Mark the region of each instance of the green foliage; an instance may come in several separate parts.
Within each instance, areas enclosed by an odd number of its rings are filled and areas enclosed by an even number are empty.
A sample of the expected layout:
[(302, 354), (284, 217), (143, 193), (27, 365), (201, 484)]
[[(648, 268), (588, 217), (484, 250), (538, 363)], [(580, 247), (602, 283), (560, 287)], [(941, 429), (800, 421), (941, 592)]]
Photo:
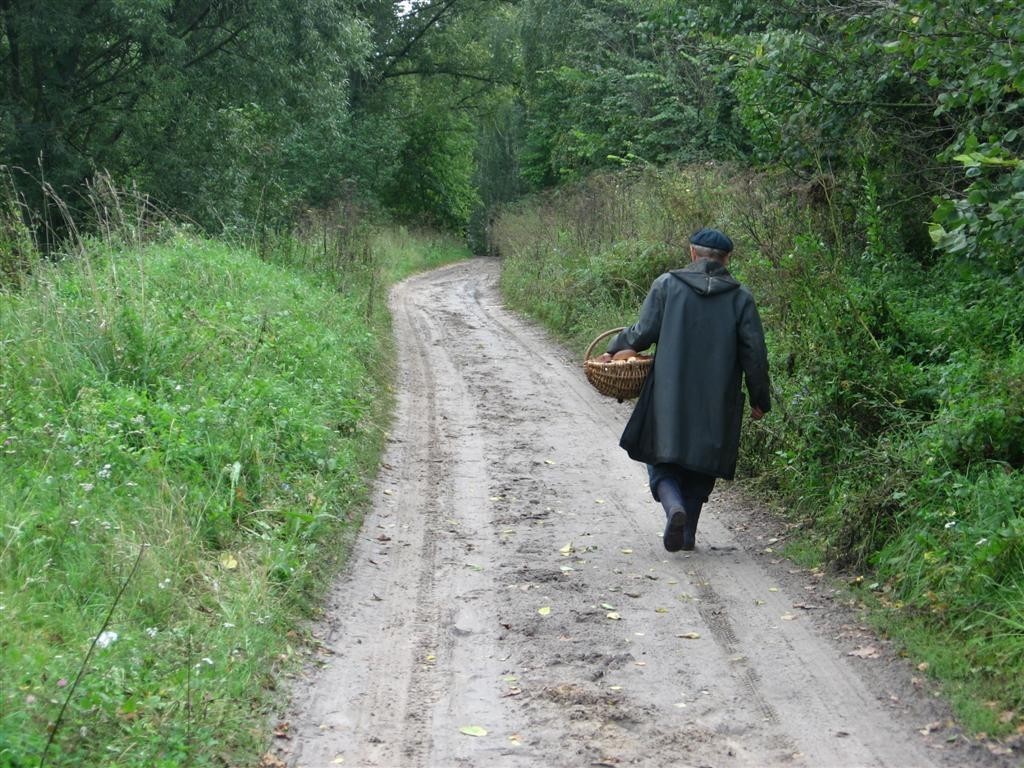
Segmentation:
[[(397, 15), (395, 3), (380, 0), (362, 5), (377, 52), (364, 72), (353, 80), (351, 142), (345, 166), (362, 189), (374, 197), (402, 222), (437, 226), (464, 233), (471, 217), (482, 218), (482, 189), (502, 186), (500, 181), (482, 177), (477, 171), (477, 152), (481, 139), (496, 141), (509, 113), (519, 66), (514, 36), (515, 17), (510, 4), (473, 0), (456, 3), (444, 0), (411, 4), (407, 13)], [(515, 186), (513, 169), (503, 171), (512, 177)]]
[(733, 157), (744, 140), (727, 119), (733, 105), (726, 88), (729, 72), (708, 66), (710, 61), (720, 62), (722, 52), (710, 53), (689, 26), (669, 24), (669, 17), (646, 4), (619, 0), (576, 0), (570, 3), (527, 2), (524, 6), (523, 52), (526, 75), (524, 94), (528, 117), (522, 164), (524, 177), (537, 187), (578, 178), (591, 170), (624, 162), (661, 164), (676, 158)]
[[(133, 181), (163, 203), (211, 227), (253, 216), (257, 209), (286, 212), (296, 201), (330, 194), (347, 150), (343, 129), (348, 115), (347, 100), (337, 92), (369, 52), (365, 31), (348, 0), (260, 0), (246, 4), (202, 1), (127, 3), (116, 0), (11, 0), (0, 9), (0, 52), (4, 66), (0, 96), (0, 157), (40, 178), (19, 180), (25, 193), (36, 196), (44, 179), (65, 197), (98, 171), (109, 171), (123, 186)], [(43, 201), (33, 196), (34, 208)]]
[[(86, 242), (83, 257), (37, 270), (18, 293), (0, 294), (0, 542), (0, 609), (5, 630), (0, 648), (0, 765), (36, 765), (58, 711), (83, 670), (47, 758), (47, 765), (198, 766), (246, 763), (262, 751), (271, 690), (278, 676), (296, 664), (294, 633), (322, 594), (354, 530), (379, 455), (388, 406), (389, 344), (382, 294), (386, 283), (422, 266), (464, 256), (449, 241), (394, 232), (367, 239), (337, 278), (333, 246), (324, 248), (318, 233), (312, 249), (290, 237), (265, 242), (264, 262), (242, 249), (180, 235), (138, 250)], [(116, 640), (96, 647), (86, 668), (82, 662), (109, 611)]]
[(473, 185), (475, 137), (469, 124), (448, 112), (440, 112), (424, 104), (418, 104), (422, 112), (405, 124), (405, 136), (396, 158), (396, 167), (390, 185), (381, 191), (382, 203), (403, 219), (420, 221), (454, 231), (464, 229), (479, 198)]
[(8, 186), (0, 186), (0, 290), (7, 286), (18, 287), (38, 261), (38, 252), (32, 237), (32, 234), (23, 217), (24, 212), (19, 203), (13, 183)]

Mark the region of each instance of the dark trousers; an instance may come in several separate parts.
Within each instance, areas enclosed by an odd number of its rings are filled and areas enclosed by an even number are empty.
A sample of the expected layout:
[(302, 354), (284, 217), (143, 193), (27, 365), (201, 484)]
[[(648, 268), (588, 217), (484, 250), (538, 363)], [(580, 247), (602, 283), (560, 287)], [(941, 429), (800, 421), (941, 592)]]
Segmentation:
[(663, 492), (659, 492), (659, 485), (666, 480), (670, 483), (661, 490), (676, 491), (674, 495), (678, 498), (687, 498), (696, 500), (702, 504), (707, 501), (716, 481), (716, 477), (671, 464), (647, 465), (649, 477), (651, 494), (655, 500), (664, 503), (680, 503), (675, 499), (662, 499)]

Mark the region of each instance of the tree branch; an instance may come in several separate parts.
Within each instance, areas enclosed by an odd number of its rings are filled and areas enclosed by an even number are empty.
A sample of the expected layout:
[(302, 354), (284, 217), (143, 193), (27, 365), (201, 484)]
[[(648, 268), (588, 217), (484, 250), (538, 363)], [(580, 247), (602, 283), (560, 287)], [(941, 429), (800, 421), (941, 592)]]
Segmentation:
[(428, 76), (435, 76), (442, 75), (500, 85), (516, 85), (516, 81), (511, 81), (471, 72), (467, 72), (445, 67), (423, 67), (416, 68), (388, 71), (380, 76), (385, 79), (397, 77), (417, 75)]
[(398, 52), (386, 54), (386, 58), (390, 63), (385, 69), (381, 77), (388, 77), (393, 70), (393, 66), (399, 61), (409, 54), (412, 49), (427, 32), (438, 23), (459, 0), (443, 0), (439, 8), (420, 30), (418, 30)]

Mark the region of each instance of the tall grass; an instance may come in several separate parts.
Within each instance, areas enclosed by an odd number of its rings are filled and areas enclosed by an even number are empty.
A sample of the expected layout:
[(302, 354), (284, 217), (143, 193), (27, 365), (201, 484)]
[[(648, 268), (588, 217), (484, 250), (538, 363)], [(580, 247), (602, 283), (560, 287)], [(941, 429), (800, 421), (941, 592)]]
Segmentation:
[[(767, 329), (776, 405), (769, 419), (746, 428), (740, 465), (759, 490), (783, 501), (801, 531), (798, 547), (839, 569), (867, 575), (879, 622), (923, 659), (932, 659), (957, 697), (969, 728), (1003, 734), (1024, 725), (1024, 716), (998, 717), (1003, 712), (1024, 713), (1024, 645), (1019, 602), (1024, 583), (1024, 360), (1024, 282), (923, 253), (903, 252), (887, 240), (890, 211), (871, 203), (870, 186), (857, 179), (794, 180), (721, 166), (704, 165), (647, 172), (636, 176), (608, 175), (506, 208), (493, 228), (496, 247), (503, 256), (502, 287), (510, 302), (540, 319), (581, 350), (602, 330), (633, 322), (650, 282), (661, 272), (687, 263), (686, 237), (700, 226), (718, 226), (731, 234), (738, 245), (731, 268), (754, 291)], [(976, 704), (982, 697), (998, 710)]]
[(49, 765), (194, 766), (253, 764), (266, 743), (266, 717), (279, 676), (295, 663), (302, 627), (356, 530), (387, 426), (391, 361), (384, 291), (388, 280), (466, 254), (451, 243), (367, 229), (350, 255), (329, 239), (326, 251), (356, 266), (343, 269), (311, 258), (296, 265), (294, 254), (325, 248), (289, 234), (244, 246), (202, 239), (167, 226), (159, 238), (115, 231), (72, 240), (72, 253), (60, 260), (39, 257), (0, 293), (0, 645), (0, 767)]

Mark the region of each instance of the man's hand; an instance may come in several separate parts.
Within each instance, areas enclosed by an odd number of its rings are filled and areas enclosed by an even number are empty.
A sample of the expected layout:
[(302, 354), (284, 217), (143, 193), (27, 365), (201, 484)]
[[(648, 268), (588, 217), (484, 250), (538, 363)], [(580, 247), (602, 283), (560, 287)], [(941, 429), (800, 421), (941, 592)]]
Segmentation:
[(760, 408), (756, 406), (752, 406), (750, 411), (750, 415), (753, 420), (757, 421), (762, 419), (765, 414)]
[(612, 361), (612, 354), (607, 352), (606, 352), (594, 359), (598, 362), (604, 363)]

